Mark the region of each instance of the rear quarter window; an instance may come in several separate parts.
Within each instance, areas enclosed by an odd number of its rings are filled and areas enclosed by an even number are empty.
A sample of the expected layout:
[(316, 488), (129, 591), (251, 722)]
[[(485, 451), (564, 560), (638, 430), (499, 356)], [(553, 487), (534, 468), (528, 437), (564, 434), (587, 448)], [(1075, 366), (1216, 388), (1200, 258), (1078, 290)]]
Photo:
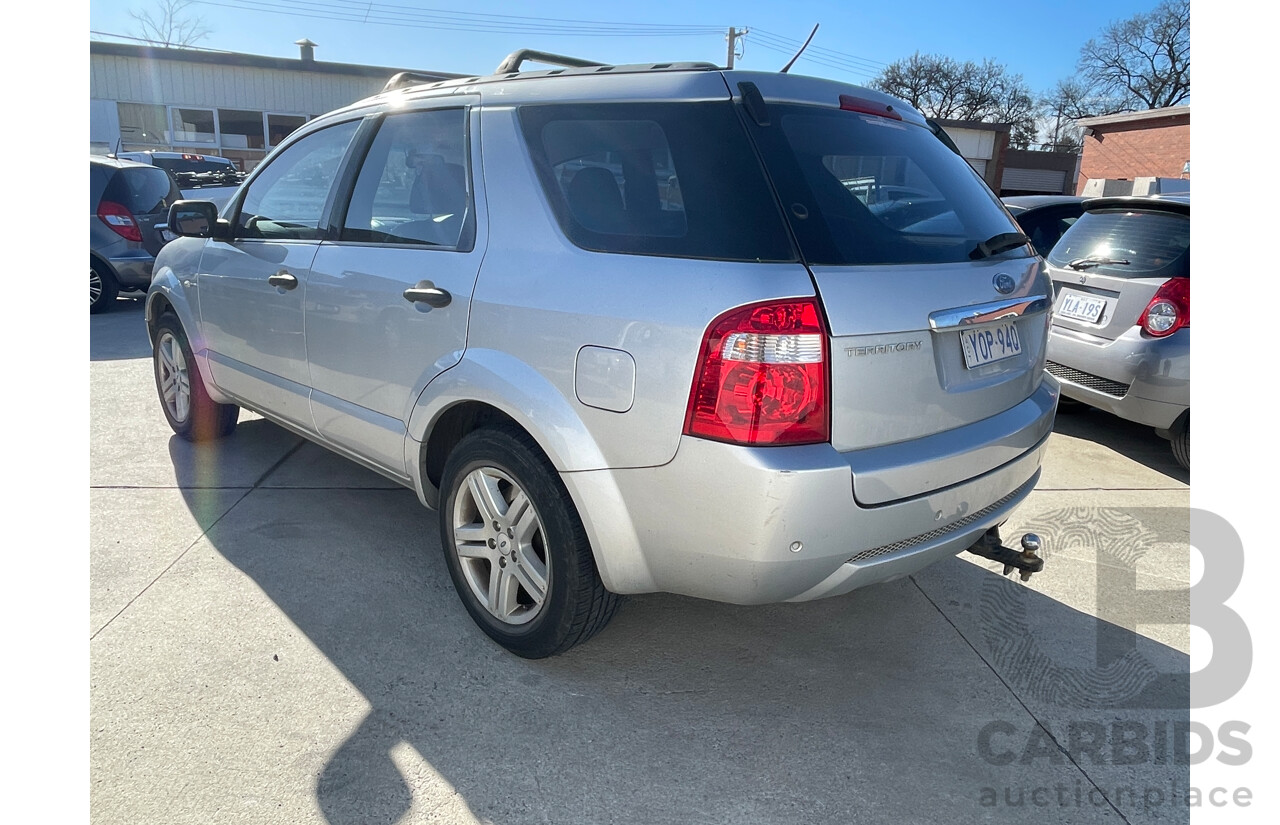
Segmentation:
[(153, 214), (165, 212), (172, 203), (182, 197), (171, 176), (165, 170), (151, 166), (117, 168), (107, 183), (103, 195), (103, 200), (114, 202), (122, 205), (135, 215)]
[(1059, 267), (1068, 267), (1072, 261), (1094, 257), (1103, 262), (1089, 268), (1090, 272), (1124, 278), (1153, 278), (1190, 277), (1190, 221), (1188, 216), (1163, 212), (1116, 209), (1085, 212), (1063, 235), (1048, 255), (1049, 264)]
[(593, 251), (723, 260), (792, 261), (797, 259), (764, 173), (729, 102), (719, 103), (539, 105), (522, 107), (519, 119), (543, 189), (564, 233), (577, 246)]

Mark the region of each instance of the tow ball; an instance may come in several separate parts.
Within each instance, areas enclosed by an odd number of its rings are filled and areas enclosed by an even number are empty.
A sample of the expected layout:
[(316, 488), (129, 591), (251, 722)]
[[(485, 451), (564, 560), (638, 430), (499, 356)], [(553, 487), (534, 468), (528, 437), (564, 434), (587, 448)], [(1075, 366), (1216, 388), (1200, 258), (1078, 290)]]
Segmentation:
[(1045, 560), (1037, 554), (1041, 547), (1041, 541), (1037, 535), (1030, 533), (1024, 534), (1021, 539), (1021, 551), (1002, 545), (998, 527), (992, 527), (966, 551), (1004, 564), (1003, 575), (1007, 575), (1016, 568), (1020, 573), (1020, 577), (1023, 582), (1028, 581), (1033, 574), (1042, 571)]

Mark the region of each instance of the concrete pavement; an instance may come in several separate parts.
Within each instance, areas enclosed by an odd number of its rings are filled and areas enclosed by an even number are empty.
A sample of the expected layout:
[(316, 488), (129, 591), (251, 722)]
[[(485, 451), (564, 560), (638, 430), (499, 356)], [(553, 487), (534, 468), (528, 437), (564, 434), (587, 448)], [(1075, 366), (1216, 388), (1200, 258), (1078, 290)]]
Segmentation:
[[(1026, 585), (1001, 577), (982, 559), (961, 556), (908, 578), (821, 602), (745, 608), (665, 595), (631, 597), (604, 633), (561, 657), (531, 663), (503, 652), (474, 626), (452, 589), (438, 545), (436, 517), (406, 491), (246, 412), (230, 440), (196, 448), (170, 435), (156, 399), (140, 305), (122, 301), (116, 311), (91, 318), (91, 810), (93, 823), (528, 823), (1023, 822), (1186, 822), (1187, 767), (1158, 754), (1174, 725), (1187, 719), (1189, 481), (1155, 434), (1094, 412), (1060, 419), (1040, 486), (1007, 527), (1006, 537), (1032, 528), (1046, 538), (1047, 569)], [(1156, 616), (1146, 600), (1123, 597), (1136, 589), (1162, 591)]]

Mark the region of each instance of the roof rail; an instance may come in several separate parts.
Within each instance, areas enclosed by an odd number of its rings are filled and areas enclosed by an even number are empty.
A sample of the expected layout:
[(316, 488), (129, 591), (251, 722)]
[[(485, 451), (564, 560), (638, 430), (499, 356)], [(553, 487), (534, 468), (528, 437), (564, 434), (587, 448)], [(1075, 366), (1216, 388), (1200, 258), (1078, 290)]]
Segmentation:
[(437, 82), (449, 79), (454, 76), (446, 76), (434, 75), (403, 71), (392, 76), (383, 87), (382, 92), (386, 92), (408, 86)]
[(519, 71), (522, 64), (527, 60), (568, 68), (579, 68), (596, 67), (606, 65), (598, 62), (529, 49), (520, 49), (509, 54), (496, 69), (494, 74), (503, 74)]

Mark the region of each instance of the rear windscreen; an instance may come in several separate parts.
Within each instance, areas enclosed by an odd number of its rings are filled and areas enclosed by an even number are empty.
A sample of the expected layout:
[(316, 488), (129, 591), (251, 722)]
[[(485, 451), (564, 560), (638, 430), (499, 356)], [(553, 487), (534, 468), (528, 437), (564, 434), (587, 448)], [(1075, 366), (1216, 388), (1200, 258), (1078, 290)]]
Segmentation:
[(795, 261), (796, 257), (765, 175), (731, 104), (727, 103), (631, 103), (525, 106), (520, 109), (520, 122), (544, 190), (563, 231), (576, 246), (595, 251), (739, 261)]
[[(974, 170), (924, 127), (885, 118), (831, 108), (770, 103), (766, 125), (750, 125), (807, 263), (832, 265), (949, 263), (971, 260), (979, 243), (1018, 229)], [(1028, 256), (1025, 246), (1014, 246), (1005, 256)]]
[[(1109, 209), (1087, 212), (1068, 229), (1049, 253), (1048, 260), (1055, 267), (1068, 267), (1074, 261), (1080, 269), (1088, 268), (1088, 272), (1126, 278), (1151, 278), (1190, 277), (1189, 235), (1190, 217), (1174, 213)], [(1087, 264), (1079, 263), (1090, 258)]]
[(153, 214), (167, 212), (169, 205), (182, 197), (170, 175), (162, 169), (154, 167), (129, 167), (115, 170), (103, 193), (102, 200), (119, 203), (135, 215)]

